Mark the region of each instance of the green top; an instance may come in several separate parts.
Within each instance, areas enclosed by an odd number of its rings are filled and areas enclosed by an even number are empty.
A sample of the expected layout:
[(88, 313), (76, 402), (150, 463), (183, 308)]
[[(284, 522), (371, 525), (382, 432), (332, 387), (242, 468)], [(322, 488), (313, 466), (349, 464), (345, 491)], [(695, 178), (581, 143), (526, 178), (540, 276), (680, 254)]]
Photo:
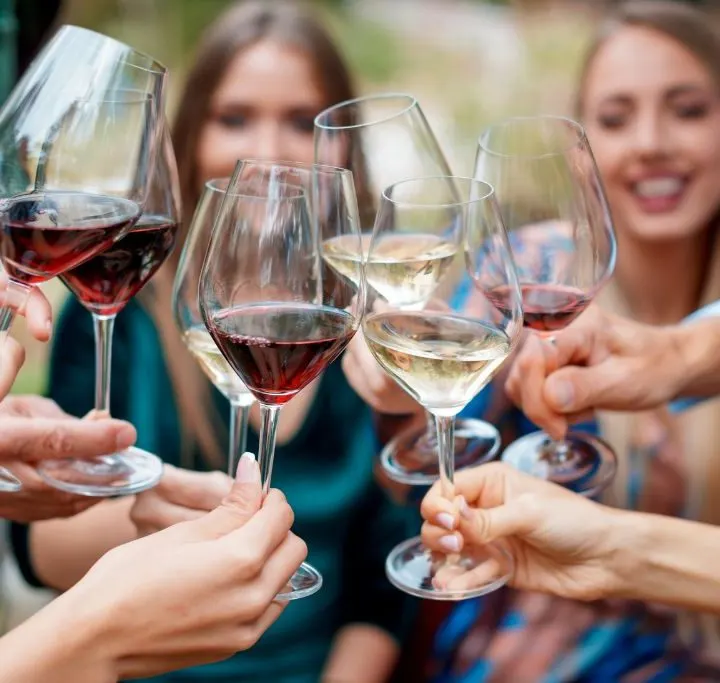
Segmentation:
[[(303, 426), (291, 441), (277, 448), (273, 485), (283, 490), (295, 512), (294, 531), (309, 544), (309, 561), (323, 574), (324, 586), (315, 596), (292, 603), (253, 649), (220, 663), (186, 670), (152, 679), (165, 682), (208, 682), (271, 681), (275, 683), (317, 683), (336, 630), (348, 622), (375, 623), (398, 637), (407, 621), (409, 604), (404, 595), (392, 587), (384, 576), (384, 558), (395, 544), (417, 531), (413, 512), (396, 507), (373, 480), (373, 458), (376, 447), (370, 411), (346, 382), (338, 361), (326, 371)], [(112, 366), (111, 409), (113, 416), (131, 421), (138, 429), (138, 445), (177, 466), (179, 449), (178, 415), (157, 332), (150, 317), (138, 303), (132, 301), (116, 320)], [(55, 328), (49, 395), (67, 412), (81, 416), (93, 407), (94, 347), (91, 317), (73, 298), (65, 305)], [(229, 412), (226, 402), (216, 390), (213, 397), (225, 414)], [(251, 430), (248, 448), (257, 453), (258, 435)]]

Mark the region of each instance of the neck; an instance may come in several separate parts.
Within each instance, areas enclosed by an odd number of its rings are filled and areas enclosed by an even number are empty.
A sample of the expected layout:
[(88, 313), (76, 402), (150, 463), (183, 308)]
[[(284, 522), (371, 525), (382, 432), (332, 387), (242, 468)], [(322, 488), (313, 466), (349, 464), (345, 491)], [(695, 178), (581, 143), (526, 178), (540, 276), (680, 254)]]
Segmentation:
[(618, 235), (618, 257), (615, 278), (634, 318), (642, 322), (655, 325), (674, 324), (696, 309), (699, 303), (705, 274), (704, 262), (709, 245), (706, 233), (701, 233), (697, 237), (659, 243), (650, 243), (625, 235)]

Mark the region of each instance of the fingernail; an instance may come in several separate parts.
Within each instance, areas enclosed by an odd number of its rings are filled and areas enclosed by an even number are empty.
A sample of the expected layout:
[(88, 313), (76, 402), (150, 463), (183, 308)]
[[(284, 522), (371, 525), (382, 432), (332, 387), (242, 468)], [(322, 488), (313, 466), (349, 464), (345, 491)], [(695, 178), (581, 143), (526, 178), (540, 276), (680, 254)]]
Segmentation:
[(128, 425), (123, 427), (117, 432), (116, 439), (116, 448), (119, 450), (123, 450), (133, 445), (136, 440), (136, 431), (134, 427)]
[(436, 515), (436, 521), (438, 525), (444, 528), (449, 530), (453, 530), (455, 525), (455, 521), (454, 517), (450, 514), (446, 512), (441, 512)]
[(559, 408), (569, 408), (572, 406), (574, 399), (574, 390), (572, 385), (570, 382), (563, 380), (553, 380), (551, 377), (548, 381), (547, 392)]
[(236, 474), (236, 479), (238, 483), (251, 483), (259, 481), (259, 471), (254, 454), (250, 452), (245, 452), (240, 458)]
[(459, 552), (460, 550), (460, 546), (459, 539), (454, 535), (445, 535), (440, 538), (438, 542), (441, 548), (445, 551), (450, 553)]
[(461, 517), (466, 520), (471, 517), (471, 513), (470, 508), (467, 502), (463, 496), (459, 496), (459, 512)]

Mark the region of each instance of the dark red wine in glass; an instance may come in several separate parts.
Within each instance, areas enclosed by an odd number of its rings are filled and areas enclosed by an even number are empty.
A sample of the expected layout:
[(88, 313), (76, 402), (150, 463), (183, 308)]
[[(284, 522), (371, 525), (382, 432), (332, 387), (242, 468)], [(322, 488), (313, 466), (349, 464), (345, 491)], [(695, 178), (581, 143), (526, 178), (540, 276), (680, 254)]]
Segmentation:
[(163, 216), (143, 215), (132, 229), (101, 253), (62, 275), (61, 279), (87, 309), (101, 315), (116, 315), (142, 288), (157, 271), (170, 253), (175, 243), (178, 226), (176, 222)]
[[(591, 302), (591, 298), (579, 289), (569, 286), (557, 284), (520, 284), (523, 308), (523, 323), (525, 327), (541, 332), (555, 332), (565, 328), (583, 312)], [(508, 315), (509, 308), (507, 304), (508, 294), (506, 287), (497, 287), (485, 293), (488, 299), (503, 315)]]
[(347, 311), (326, 306), (308, 304), (278, 303), (239, 306), (218, 311), (208, 322), (208, 330), (224, 356), (259, 401), (272, 405), (282, 405), (313, 380), (345, 349), (356, 329), (356, 319)]
[(45, 281), (85, 261), (112, 244), (116, 237), (133, 225), (140, 215), (140, 208), (136, 203), (122, 198), (75, 192), (44, 192), (25, 195), (5, 200), (0, 207), (0, 255), (7, 274), (12, 280), (29, 285)]

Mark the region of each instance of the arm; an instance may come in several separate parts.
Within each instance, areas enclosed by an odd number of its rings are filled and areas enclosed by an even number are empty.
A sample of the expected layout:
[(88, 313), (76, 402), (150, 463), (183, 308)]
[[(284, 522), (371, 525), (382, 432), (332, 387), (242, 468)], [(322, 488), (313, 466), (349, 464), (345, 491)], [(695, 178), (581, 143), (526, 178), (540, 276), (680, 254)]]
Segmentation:
[(348, 541), (345, 553), (344, 583), (346, 590), (343, 600), (345, 607), (344, 625), (337, 634), (321, 680), (325, 683), (382, 683), (389, 680), (399, 657), (401, 642), (410, 622), (411, 601), (388, 582), (384, 570), (385, 557), (396, 544), (410, 535), (413, 511), (393, 504), (376, 483), (371, 481), (367, 495), (347, 535)]

